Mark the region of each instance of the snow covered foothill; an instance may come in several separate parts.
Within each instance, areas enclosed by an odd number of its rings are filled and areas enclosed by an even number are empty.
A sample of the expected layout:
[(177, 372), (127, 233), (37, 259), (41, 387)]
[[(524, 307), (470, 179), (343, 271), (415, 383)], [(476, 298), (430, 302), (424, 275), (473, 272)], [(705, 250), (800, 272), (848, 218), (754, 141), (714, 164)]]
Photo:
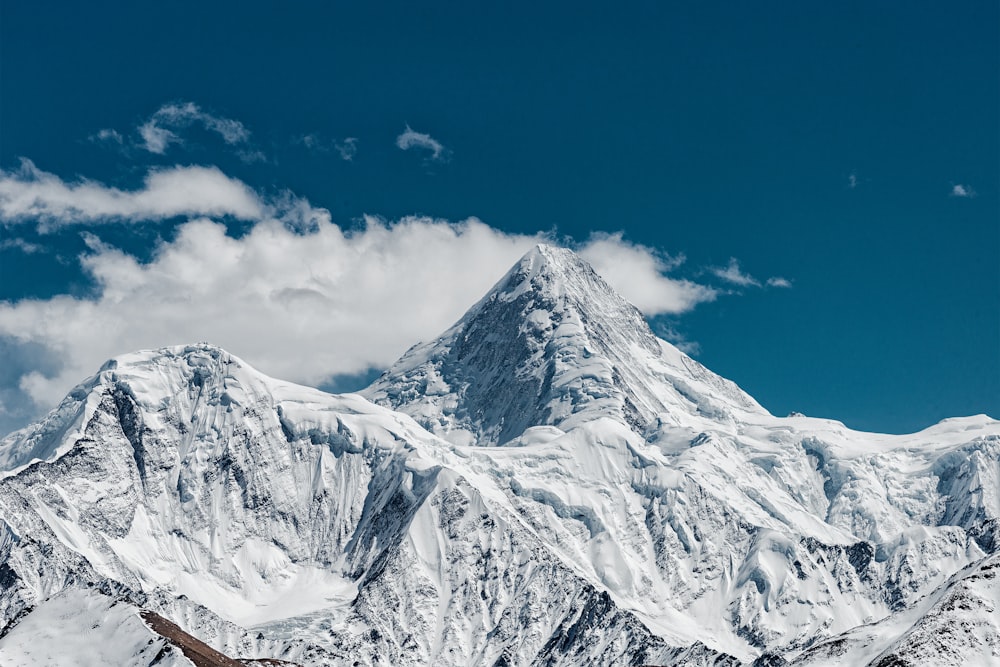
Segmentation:
[[(98, 604), (73, 592), (84, 582), (165, 617), (229, 656), (291, 660), (303, 665), (741, 664), (766, 656), (789, 661), (861, 660), (952, 651), (956, 664), (988, 659), (1000, 612), (991, 604), (1000, 519), (1000, 423), (984, 416), (948, 420), (919, 433), (901, 436), (860, 433), (832, 420), (772, 416), (747, 394), (653, 334), (640, 314), (569, 250), (540, 246), (529, 253), (462, 319), (435, 341), (417, 345), (361, 394), (331, 395), (264, 376), (225, 351), (203, 344), (134, 353), (110, 361), (45, 419), (0, 441), (0, 632), (27, 637), (29, 618), (47, 605)], [(968, 636), (942, 631), (951, 618), (970, 628)]]
[(192, 667), (193, 663), (163, 637), (152, 631), (142, 620), (136, 607), (93, 590), (69, 588), (46, 599), (22, 618), (0, 638), (0, 664), (13, 666), (44, 665), (48, 667), (79, 667), (83, 665), (113, 665), (123, 667)]

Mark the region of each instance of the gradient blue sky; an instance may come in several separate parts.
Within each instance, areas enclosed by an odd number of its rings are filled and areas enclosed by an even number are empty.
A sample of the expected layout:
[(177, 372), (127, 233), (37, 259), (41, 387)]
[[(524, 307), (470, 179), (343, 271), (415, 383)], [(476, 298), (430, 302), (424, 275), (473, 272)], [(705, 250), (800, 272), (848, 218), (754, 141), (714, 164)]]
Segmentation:
[[(268, 199), (297, 198), (329, 211), (334, 223), (361, 235), (365, 213), (391, 222), (413, 214), (458, 222), (471, 216), (508, 235), (547, 233), (566, 242), (585, 243), (594, 231), (623, 233), (622, 246), (687, 260), (668, 274), (716, 290), (716, 299), (653, 318), (657, 330), (696, 348), (699, 361), (737, 382), (777, 415), (795, 411), (838, 419), (855, 428), (892, 432), (915, 431), (946, 417), (986, 412), (1000, 418), (1000, 63), (995, 2), (913, 3), (491, 3), (61, 3), (43, 2), (0, 4), (0, 168), (15, 188), (24, 186), (21, 158), (66, 184), (86, 180), (125, 190), (140, 189), (150, 167), (212, 166)], [(16, 330), (29, 298), (37, 305), (98, 299), (102, 289), (77, 257), (114, 248), (147, 263), (174, 241), (187, 215), (50, 225), (23, 215), (0, 222), (0, 295), (10, 316), (0, 338), (0, 429), (15, 427), (44, 407), (45, 399), (28, 400), (27, 376), (56, 377), (72, 352), (56, 340)], [(167, 104), (198, 108), (171, 126), (178, 142), (152, 153), (137, 130)], [(231, 237), (240, 238), (256, 224), (222, 216)], [(406, 127), (427, 137), (405, 151), (399, 145)], [(227, 142), (225, 118), (250, 134)], [(351, 388), (351, 378), (340, 375), (316, 383)], [(763, 284), (779, 276), (791, 282), (791, 288)], [(740, 273), (724, 274), (735, 257)]]

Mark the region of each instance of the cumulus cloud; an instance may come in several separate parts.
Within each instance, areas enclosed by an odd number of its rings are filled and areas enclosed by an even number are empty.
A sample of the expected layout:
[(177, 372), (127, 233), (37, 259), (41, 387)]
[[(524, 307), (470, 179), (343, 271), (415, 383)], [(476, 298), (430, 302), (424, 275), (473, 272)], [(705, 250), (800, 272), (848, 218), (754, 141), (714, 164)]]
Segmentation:
[(724, 267), (711, 267), (710, 270), (715, 276), (729, 283), (742, 287), (760, 287), (759, 281), (749, 274), (742, 271), (736, 258), (730, 258), (728, 265)]
[(961, 184), (955, 184), (952, 188), (950, 196), (962, 198), (971, 198), (976, 196), (975, 191), (969, 186)]
[(770, 287), (785, 288), (791, 288), (792, 286), (791, 281), (785, 278), (777, 276), (772, 276), (766, 281), (766, 285)]
[[(132, 350), (205, 340), (221, 345), (271, 375), (316, 385), (336, 376), (387, 366), (415, 342), (436, 337), (483, 295), (542, 236), (506, 234), (472, 218), (458, 224), (425, 218), (408, 218), (392, 224), (370, 217), (361, 231), (346, 232), (321, 214), (310, 232), (296, 231), (276, 220), (262, 220), (240, 239), (228, 236), (224, 225), (203, 218), (181, 224), (173, 241), (162, 241), (147, 264), (89, 234), (88, 251), (79, 260), (96, 285), (94, 297), (59, 296), (0, 303), (0, 339), (40, 346), (58, 370), (26, 369), (17, 382), (39, 406), (50, 406), (109, 357)], [(623, 241), (620, 236), (598, 235), (577, 248), (612, 284), (649, 314), (682, 312), (716, 296), (712, 289), (663, 275), (674, 262), (650, 249)]]
[(429, 160), (442, 161), (448, 158), (449, 152), (441, 143), (428, 134), (422, 133), (415, 131), (407, 124), (404, 131), (396, 139), (396, 144), (398, 148), (405, 151), (414, 148), (425, 150), (430, 152)]
[(214, 167), (188, 166), (149, 170), (140, 189), (123, 190), (85, 179), (74, 182), (66, 182), (54, 174), (40, 170), (30, 161), (23, 159), (20, 168), (14, 171), (0, 171), (0, 221), (7, 224), (36, 220), (43, 228), (118, 220), (156, 220), (179, 216), (229, 216), (249, 220), (263, 219), (268, 213), (267, 208), (254, 191), (239, 180), (230, 178)]
[[(149, 152), (163, 155), (171, 144), (183, 143), (176, 131), (199, 124), (209, 131), (216, 133), (229, 145), (237, 145), (246, 144), (249, 140), (250, 132), (242, 123), (236, 120), (213, 115), (204, 111), (192, 102), (167, 104), (163, 106), (137, 129), (142, 140), (141, 146)], [(256, 151), (247, 151), (243, 154), (252, 160), (262, 156)]]
[(667, 313), (677, 313), (689, 310), (697, 303), (714, 300), (718, 294), (713, 288), (686, 280), (667, 277), (667, 273), (676, 268), (684, 261), (683, 257), (672, 258), (648, 247), (628, 242), (619, 234), (594, 234), (578, 253), (590, 263), (599, 274), (647, 315), (652, 316)]

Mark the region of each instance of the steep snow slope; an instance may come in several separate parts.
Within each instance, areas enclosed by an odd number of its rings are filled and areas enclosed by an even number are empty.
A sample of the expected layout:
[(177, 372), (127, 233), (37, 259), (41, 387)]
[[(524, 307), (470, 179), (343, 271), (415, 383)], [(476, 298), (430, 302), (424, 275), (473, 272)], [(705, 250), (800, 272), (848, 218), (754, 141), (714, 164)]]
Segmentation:
[[(983, 416), (949, 420), (915, 435), (861, 434), (829, 420), (772, 417), (746, 394), (652, 334), (641, 315), (570, 251), (541, 246), (528, 255), (439, 340), (414, 347), (363, 395), (334, 396), (265, 377), (222, 350), (201, 345), (125, 355), (77, 388), (48, 418), (0, 442), (0, 626), (14, 627), (22, 611), (84, 581), (158, 612), (230, 655), (283, 657), (307, 664), (733, 664), (765, 654), (805, 659), (812, 647), (867, 627), (884, 627), (882, 649), (917, 645), (913, 629), (938, 591), (985, 564), (1000, 544), (1000, 423)], [(979, 605), (973, 613), (987, 628), (996, 625), (996, 606)]]
[(795, 666), (852, 665), (870, 664), (880, 667), (903, 665), (980, 665), (984, 667), (1000, 664), (1000, 615), (997, 611), (1000, 601), (1000, 553), (982, 560), (958, 572), (943, 585), (905, 611), (877, 623), (862, 626), (812, 647), (791, 661)]
[[(3, 445), (12, 459), (27, 451), (45, 458), (23, 461), (0, 481), (4, 584), (0, 597), (0, 619), (6, 625), (26, 609), (72, 585), (89, 581), (176, 621), (187, 630), (234, 655), (289, 657), (313, 664), (332, 664), (344, 660), (396, 664), (465, 664), (502, 659), (521, 665), (549, 652), (557, 665), (565, 654), (594, 662), (647, 661), (670, 647), (584, 577), (577, 564), (552, 551), (523, 520), (493, 478), (468, 470), (449, 444), (430, 435), (406, 416), (376, 407), (358, 396), (333, 396), (263, 377), (232, 356), (207, 345), (122, 356), (78, 389), (45, 422), (11, 436)], [(586, 636), (575, 624), (586, 613)]]

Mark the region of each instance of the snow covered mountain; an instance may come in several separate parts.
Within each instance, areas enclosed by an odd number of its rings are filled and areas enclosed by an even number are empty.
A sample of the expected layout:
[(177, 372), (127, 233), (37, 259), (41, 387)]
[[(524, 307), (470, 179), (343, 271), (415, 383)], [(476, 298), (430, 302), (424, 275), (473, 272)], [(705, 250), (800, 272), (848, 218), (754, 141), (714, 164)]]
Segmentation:
[[(985, 416), (948, 420), (914, 435), (861, 434), (830, 420), (772, 416), (743, 391), (653, 335), (642, 316), (571, 251), (540, 245), (521, 260), (476, 306), (436, 341), (416, 346), (361, 395), (332, 395), (266, 377), (230, 354), (205, 344), (119, 356), (78, 387), (47, 418), (0, 441), (0, 664), (20, 660), (52, 623), (85, 622), (117, 665), (188, 664), (177, 651), (165, 653), (139, 611), (155, 612), (230, 657), (284, 659), (301, 665), (866, 664), (990, 664), (1000, 659), (997, 573), (1000, 550), (1000, 423)], [(78, 645), (45, 658), (52, 664), (101, 664)]]

